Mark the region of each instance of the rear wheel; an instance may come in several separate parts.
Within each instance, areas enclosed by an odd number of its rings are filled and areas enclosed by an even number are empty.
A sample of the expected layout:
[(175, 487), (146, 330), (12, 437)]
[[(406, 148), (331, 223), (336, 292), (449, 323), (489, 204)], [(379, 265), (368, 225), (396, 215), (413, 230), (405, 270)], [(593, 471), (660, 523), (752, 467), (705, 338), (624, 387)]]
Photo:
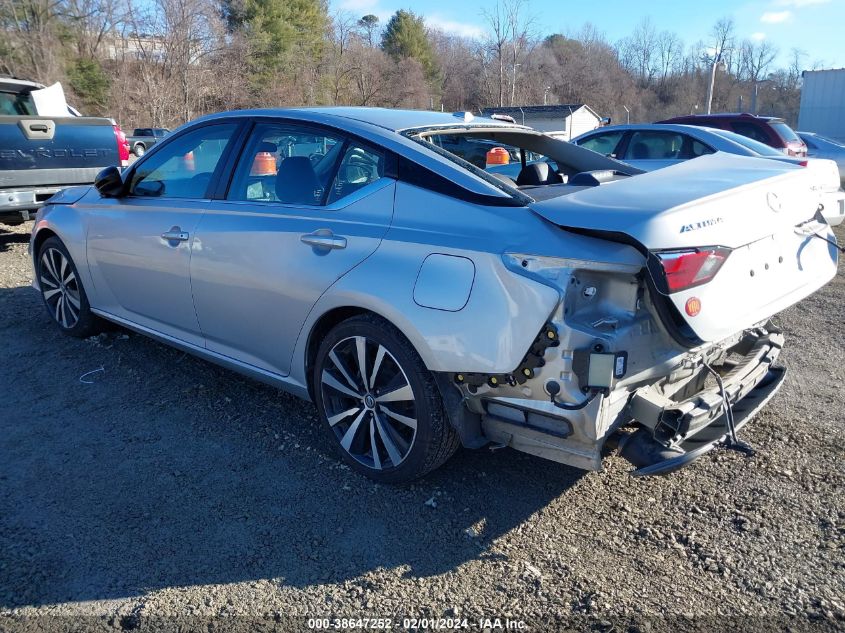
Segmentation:
[(133, 149), (133, 153), (139, 158), (145, 154), (145, 146), (139, 143), (135, 145)]
[(379, 482), (402, 483), (422, 476), (444, 463), (459, 446), (458, 436), (447, 419), (440, 395), (433, 378), (412, 346), (392, 325), (377, 317), (368, 315), (350, 318), (331, 330), (318, 349), (313, 376), (317, 406), (331, 442), (345, 461), (358, 471)]
[(81, 338), (87, 337), (97, 332), (100, 324), (99, 319), (92, 313), (76, 267), (63, 243), (56, 237), (50, 237), (41, 245), (36, 264), (39, 285), (43, 301), (48, 313), (64, 333)]

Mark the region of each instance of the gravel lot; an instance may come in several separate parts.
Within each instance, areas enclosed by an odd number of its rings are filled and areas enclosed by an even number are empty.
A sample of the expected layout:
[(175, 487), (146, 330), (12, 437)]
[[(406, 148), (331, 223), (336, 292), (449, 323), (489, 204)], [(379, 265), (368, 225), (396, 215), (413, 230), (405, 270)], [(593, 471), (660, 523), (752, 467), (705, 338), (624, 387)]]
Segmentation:
[(720, 449), (681, 472), (662, 478), (632, 479), (623, 460), (609, 455), (603, 473), (587, 473), (511, 451), (460, 451), (447, 465), (414, 486), (397, 488), (374, 485), (335, 461), (322, 440), (311, 405), (140, 336), (117, 330), (85, 342), (63, 336), (53, 327), (30, 283), (26, 246), (30, 227), (0, 227), (0, 378), (4, 391), (0, 414), (0, 630), (153, 629), (163, 626), (225, 630), (291, 623), (305, 628), (306, 620), (287, 621), (288, 616), (419, 616), (512, 617), (534, 630), (552, 625), (605, 631), (716, 630), (843, 630), (845, 623), (845, 508), (843, 501), (845, 271), (818, 294), (778, 318), (789, 336), (782, 360), (791, 369), (783, 390), (741, 436), (760, 451), (752, 458)]

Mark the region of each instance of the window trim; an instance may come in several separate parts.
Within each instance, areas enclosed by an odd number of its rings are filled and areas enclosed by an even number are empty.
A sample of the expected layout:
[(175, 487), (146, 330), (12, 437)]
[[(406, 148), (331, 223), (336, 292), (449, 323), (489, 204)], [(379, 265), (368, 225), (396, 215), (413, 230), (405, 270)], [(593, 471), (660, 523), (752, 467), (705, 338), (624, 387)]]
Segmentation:
[[(124, 191), (120, 197), (135, 200), (206, 200), (210, 199), (219, 181), (224, 174), (224, 169), (235, 146), (240, 140), (244, 126), (242, 120), (234, 119), (205, 121), (168, 136), (166, 143), (157, 143), (130, 167), (123, 174)], [(209, 184), (206, 189), (204, 197), (179, 198), (168, 196), (143, 196), (135, 195), (130, 192), (130, 186), (134, 175), (141, 166), (149, 159), (180, 138), (203, 128), (215, 125), (231, 125), (235, 125), (232, 135), (212, 174)]]

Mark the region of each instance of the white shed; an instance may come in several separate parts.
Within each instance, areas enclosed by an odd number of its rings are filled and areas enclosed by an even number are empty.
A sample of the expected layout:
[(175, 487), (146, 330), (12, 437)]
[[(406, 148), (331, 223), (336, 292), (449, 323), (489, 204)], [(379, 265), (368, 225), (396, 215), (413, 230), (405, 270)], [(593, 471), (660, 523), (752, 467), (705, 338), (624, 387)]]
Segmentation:
[(548, 105), (501, 107), (484, 108), (481, 115), (488, 116), (495, 114), (511, 116), (515, 122), (558, 137), (568, 141), (579, 135), (602, 126), (602, 118), (591, 108), (585, 104), (564, 104), (562, 105)]
[(843, 141), (845, 141), (845, 69), (832, 69), (828, 70), (806, 71), (802, 73), (803, 81), (798, 122), (798, 130), (816, 133)]

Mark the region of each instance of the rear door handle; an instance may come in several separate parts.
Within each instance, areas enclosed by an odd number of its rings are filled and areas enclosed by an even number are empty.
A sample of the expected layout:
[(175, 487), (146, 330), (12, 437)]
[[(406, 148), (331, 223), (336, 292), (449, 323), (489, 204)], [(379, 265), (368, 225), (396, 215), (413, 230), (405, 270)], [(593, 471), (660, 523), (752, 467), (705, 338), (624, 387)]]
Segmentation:
[(181, 231), (176, 227), (168, 231), (161, 234), (161, 238), (167, 241), (174, 241), (183, 242), (189, 240), (189, 233)]
[(346, 248), (347, 244), (346, 238), (341, 236), (337, 236), (326, 230), (321, 230), (313, 233), (302, 235), (300, 239), (303, 243), (317, 248), (330, 249), (341, 249)]

